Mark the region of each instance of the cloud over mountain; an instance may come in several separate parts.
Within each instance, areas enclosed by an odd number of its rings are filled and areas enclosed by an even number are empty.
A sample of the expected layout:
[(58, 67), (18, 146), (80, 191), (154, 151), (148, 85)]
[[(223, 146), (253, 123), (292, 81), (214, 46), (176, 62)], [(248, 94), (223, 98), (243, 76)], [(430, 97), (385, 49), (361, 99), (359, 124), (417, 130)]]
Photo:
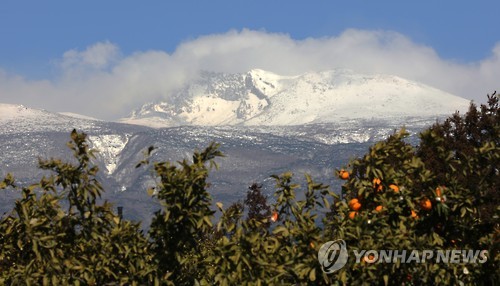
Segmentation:
[(164, 51), (141, 51), (125, 56), (117, 45), (107, 41), (93, 44), (83, 50), (70, 50), (55, 61), (58, 72), (57, 76), (41, 80), (34, 80), (0, 70), (0, 102), (17, 103), (58, 111), (71, 111), (106, 119), (119, 118), (145, 102), (164, 99), (187, 82), (196, 77), (199, 70), (234, 73), (247, 71), (256, 68), (272, 71), (284, 75), (296, 75), (311, 71), (321, 71), (339, 68), (347, 68), (362, 73), (395, 75), (427, 84), (466, 98), (478, 101), (484, 100), (484, 95), (498, 88), (496, 73), (500, 68), (500, 42), (494, 47), (489, 57), (477, 62), (462, 63), (452, 59), (443, 59), (432, 48), (415, 42), (401, 34), (389, 31), (371, 31), (350, 29), (337, 36), (296, 40), (285, 34), (270, 33), (263, 31), (245, 30), (205, 36), (182, 42), (172, 54)]

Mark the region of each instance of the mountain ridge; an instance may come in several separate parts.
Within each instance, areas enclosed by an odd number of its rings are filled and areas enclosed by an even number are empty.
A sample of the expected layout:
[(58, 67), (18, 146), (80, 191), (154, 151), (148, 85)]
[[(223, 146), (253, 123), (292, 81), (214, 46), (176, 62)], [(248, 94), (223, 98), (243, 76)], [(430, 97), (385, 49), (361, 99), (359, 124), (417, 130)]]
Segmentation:
[[(370, 110), (370, 103), (364, 106), (371, 112), (364, 118), (351, 116), (356, 110), (345, 110), (341, 115), (336, 111), (358, 101), (365, 93), (378, 99), (376, 90), (386, 91), (385, 87), (392, 86), (396, 93), (412, 89), (428, 93), (432, 88), (420, 88), (419, 84), (390, 76), (364, 76), (345, 71), (335, 71), (297, 76), (282, 76), (259, 70), (253, 70), (249, 73), (223, 75), (211, 72), (201, 76), (197, 84), (187, 85), (167, 102), (146, 104), (135, 113), (135, 120), (144, 120), (149, 126), (158, 127), (172, 126), (168, 128), (153, 128), (125, 123), (96, 120), (76, 114), (64, 114), (31, 108), (22, 105), (0, 104), (0, 179), (8, 173), (13, 173), (19, 185), (28, 186), (48, 173), (37, 168), (38, 159), (54, 157), (71, 161), (71, 152), (64, 146), (69, 139), (69, 132), (74, 128), (88, 134), (89, 147), (99, 149), (94, 162), (102, 169), (97, 177), (107, 191), (103, 198), (125, 207), (127, 217), (147, 222), (153, 213), (161, 207), (143, 191), (154, 183), (151, 167), (136, 169), (137, 163), (144, 159), (143, 151), (152, 145), (158, 147), (150, 160), (175, 162), (190, 157), (192, 150), (206, 147), (211, 142), (220, 142), (222, 152), (227, 155), (220, 164), (220, 171), (211, 173), (210, 178), (214, 199), (226, 203), (242, 199), (248, 186), (255, 181), (271, 188), (274, 184), (268, 175), (291, 171), (297, 174), (307, 173), (314, 174), (319, 181), (334, 185), (339, 183), (332, 176), (335, 167), (342, 166), (351, 158), (365, 152), (371, 142), (381, 140), (402, 126), (411, 134), (409, 140), (415, 143), (416, 133), (435, 122), (442, 112), (447, 117), (457, 109), (468, 106), (462, 98), (453, 104), (454, 96), (427, 103), (424, 95), (423, 102), (413, 106), (399, 97), (389, 94), (386, 98), (393, 99), (371, 104), (384, 104), (393, 109), (414, 109), (416, 116), (409, 113), (377, 114), (377, 107)], [(0, 212), (5, 211), (20, 194), (4, 191), (0, 196)], [(335, 101), (328, 100), (331, 95), (326, 91), (347, 91)], [(200, 118), (214, 102), (219, 103), (209, 118)], [(229, 114), (215, 114), (222, 105), (233, 108)], [(408, 100), (415, 102), (418, 93), (414, 92)], [(446, 107), (429, 107), (425, 104), (440, 104)], [(444, 94), (436, 90), (430, 97)], [(301, 92), (312, 95), (301, 98)], [(189, 95), (202, 97), (194, 100)], [(307, 117), (314, 115), (320, 119)], [(372, 84), (375, 80), (376, 88)]]
[(348, 69), (341, 69), (319, 72), (311, 72), (294, 76), (285, 76), (258, 69), (253, 69), (246, 73), (237, 73), (233, 74), (209, 72), (202, 72), (199, 77), (174, 93), (164, 101), (146, 103), (141, 108), (134, 110), (128, 118), (121, 118), (119, 122), (143, 125), (154, 127), (166, 127), (184, 125), (199, 125), (203, 126), (224, 125), (245, 125), (249, 126), (264, 125), (299, 125), (313, 123), (324, 123), (356, 118), (380, 118), (426, 116), (436, 116), (453, 113), (458, 110), (463, 111), (467, 109), (469, 101), (421, 83), (390, 75), (374, 75), (358, 74)]

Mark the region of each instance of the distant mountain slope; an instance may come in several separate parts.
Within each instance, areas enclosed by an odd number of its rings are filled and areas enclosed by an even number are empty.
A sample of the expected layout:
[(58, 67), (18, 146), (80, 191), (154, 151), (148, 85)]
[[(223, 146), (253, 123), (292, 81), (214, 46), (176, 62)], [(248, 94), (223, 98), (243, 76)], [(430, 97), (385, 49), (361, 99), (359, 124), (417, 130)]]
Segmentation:
[(467, 100), (419, 83), (388, 75), (361, 75), (348, 70), (337, 70), (315, 73), (309, 73), (297, 76), (282, 76), (261, 70), (252, 70), (243, 74), (230, 74), (207, 72), (201, 73), (199, 78), (179, 90), (164, 102), (148, 103), (133, 112), (130, 117), (122, 119), (121, 122), (158, 127), (186, 125), (212, 126), (217, 125), (299, 125), (313, 123), (337, 122), (341, 120), (360, 118), (367, 119), (373, 118), (432, 117), (452, 113), (457, 110), (466, 110), (469, 104)]
[[(301, 181), (305, 172), (311, 173), (319, 181), (329, 184), (337, 184), (332, 171), (346, 163), (348, 159), (364, 152), (370, 143), (383, 138), (403, 125), (413, 134), (434, 121), (418, 117), (401, 120), (353, 120), (336, 123), (311, 124), (294, 126), (186, 126), (156, 129), (135, 125), (84, 119), (21, 106), (0, 104), (0, 180), (8, 173), (13, 173), (18, 185), (26, 186), (36, 182), (48, 173), (37, 168), (38, 158), (56, 157), (68, 161), (72, 154), (64, 144), (69, 141), (69, 132), (74, 128), (87, 133), (92, 148), (99, 149), (95, 163), (100, 167), (99, 180), (107, 191), (103, 198), (125, 207), (125, 215), (129, 218), (143, 221), (148, 225), (151, 214), (159, 208), (158, 203), (147, 195), (146, 189), (154, 184), (151, 166), (144, 168), (135, 168), (138, 162), (144, 159), (143, 151), (151, 145), (157, 147), (153, 155), (152, 161), (175, 161), (191, 157), (192, 150), (204, 148), (212, 141), (221, 143), (221, 150), (228, 156), (220, 159), (220, 170), (210, 174), (211, 190), (215, 200), (228, 204), (243, 198), (248, 186), (254, 182), (263, 183), (269, 191), (274, 185), (273, 180), (269, 179), (270, 175), (290, 171), (297, 174), (297, 180)], [(20, 193), (3, 189), (0, 193), (0, 214), (10, 209)]]
[[(221, 150), (228, 156), (220, 159), (221, 170), (210, 175), (211, 191), (215, 200), (229, 203), (242, 199), (248, 186), (254, 182), (264, 183), (265, 190), (275, 185), (268, 175), (291, 171), (296, 173), (298, 182), (305, 172), (312, 173), (317, 180), (334, 186), (340, 182), (333, 177), (334, 168), (342, 167), (349, 159), (365, 152), (371, 142), (385, 138), (389, 134), (403, 126), (413, 135), (435, 121), (437, 117), (448, 116), (456, 110), (464, 110), (469, 105), (467, 101), (424, 85), (391, 76), (366, 76), (343, 70), (306, 74), (298, 76), (282, 76), (259, 70), (253, 70), (244, 74), (202, 73), (199, 78), (172, 95), (166, 102), (146, 104), (122, 121), (155, 127), (172, 126), (168, 128), (155, 129), (144, 126), (102, 121), (75, 114), (63, 114), (30, 108), (20, 105), (0, 104), (0, 180), (8, 173), (14, 173), (18, 185), (30, 185), (48, 173), (37, 168), (38, 158), (56, 157), (66, 160), (72, 157), (65, 145), (73, 128), (88, 133), (91, 147), (99, 150), (95, 162), (100, 168), (99, 179), (107, 191), (103, 197), (125, 207), (128, 218), (143, 220), (147, 226), (152, 213), (160, 207), (156, 201), (148, 196), (145, 190), (154, 184), (151, 167), (134, 168), (144, 158), (143, 151), (152, 145), (158, 148), (153, 155), (153, 161), (174, 161), (190, 157), (193, 150), (203, 148), (213, 141), (221, 143)], [(10, 209), (19, 193), (6, 190), (0, 192), (0, 214)]]
[(52, 131), (70, 131), (75, 128), (89, 131), (96, 128), (97, 125), (106, 125), (106, 123), (98, 120), (94, 120), (82, 115), (73, 114), (69, 115), (62, 114), (39, 109), (31, 108), (22, 105), (4, 104), (0, 103), (0, 134), (43, 131), (45, 132)]
[(73, 128), (88, 134), (91, 147), (100, 150), (98, 157), (98, 163), (106, 173), (112, 174), (117, 163), (118, 156), (132, 134), (149, 129), (147, 127), (122, 124), (91, 119), (81, 115), (75, 114), (66, 115), (48, 111), (26, 107), (22, 105), (0, 104), (0, 164), (0, 177), (10, 170), (17, 170), (15, 174), (21, 177), (33, 175), (34, 170), (39, 173), (36, 167), (38, 158), (69, 156), (65, 143), (69, 141), (69, 135)]

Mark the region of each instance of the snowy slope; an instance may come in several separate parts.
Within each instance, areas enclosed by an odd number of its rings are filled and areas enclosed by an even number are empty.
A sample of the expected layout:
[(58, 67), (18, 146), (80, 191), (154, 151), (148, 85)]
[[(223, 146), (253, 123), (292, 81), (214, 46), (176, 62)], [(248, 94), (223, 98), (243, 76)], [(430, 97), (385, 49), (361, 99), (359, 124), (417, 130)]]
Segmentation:
[(93, 120), (102, 121), (102, 120), (92, 117), (84, 115), (71, 112), (60, 112), (58, 113), (65, 116), (72, 117), (82, 119)]
[[(275, 183), (268, 176), (292, 170), (298, 179), (305, 172), (315, 174), (317, 181), (333, 185), (337, 183), (332, 176), (333, 169), (347, 164), (348, 159), (364, 153), (372, 142), (382, 139), (404, 125), (411, 135), (434, 123), (437, 116), (448, 116), (457, 109), (462, 110), (468, 107), (467, 101), (424, 85), (392, 76), (356, 74), (345, 70), (339, 70), (293, 76), (281, 76), (260, 69), (241, 74), (225, 74), (206, 72), (164, 101), (145, 104), (124, 121), (138, 125), (101, 121), (74, 114), (63, 114), (30, 108), (19, 105), (0, 104), (0, 180), (9, 172), (14, 174), (19, 185), (30, 185), (47, 173), (37, 168), (38, 158), (56, 157), (66, 160), (71, 158), (71, 153), (65, 145), (73, 128), (88, 133), (91, 147), (99, 150), (95, 162), (100, 168), (99, 179), (107, 191), (103, 198), (125, 207), (125, 214), (130, 218), (144, 221), (147, 225), (152, 213), (161, 207), (144, 191), (155, 182), (150, 168), (134, 168), (144, 158), (143, 151), (151, 145), (157, 147), (152, 161), (174, 161), (190, 157), (192, 150), (204, 148), (211, 142), (221, 143), (221, 150), (228, 156), (220, 160), (221, 171), (211, 173), (210, 180), (214, 200), (229, 204), (243, 198), (249, 184), (259, 182), (272, 188)], [(0, 213), (6, 212), (20, 194), (4, 191), (0, 197)], [(139, 125), (158, 127), (171, 126), (167, 128), (154, 129)]]
[(85, 130), (90, 130), (94, 129), (99, 120), (93, 120), (81, 118), (85, 116), (72, 114), (72, 116), (26, 107), (22, 105), (4, 104), (0, 103), (0, 133), (2, 134), (26, 132), (31, 132), (42, 131), (46, 132), (51, 131), (70, 131), (74, 128)]
[(130, 134), (146, 129), (126, 125), (102, 121), (75, 114), (63, 114), (26, 107), (22, 105), (0, 104), (0, 151), (0, 155), (9, 158), (17, 157), (16, 161), (22, 166), (35, 165), (37, 161), (37, 157), (46, 158), (52, 155), (52, 151), (64, 150), (63, 146), (69, 139), (69, 133), (74, 129), (87, 133), (91, 147), (100, 151), (96, 156), (109, 175), (114, 172), (120, 154), (127, 143)]
[(217, 125), (299, 125), (313, 123), (322, 123), (356, 119), (416, 117), (434, 117), (467, 109), (469, 102), (464, 99), (419, 83), (388, 75), (368, 75), (358, 74), (348, 70), (337, 70), (315, 73), (309, 73), (297, 76), (282, 76), (258, 69), (242, 74), (202, 73), (198, 79), (190, 83), (163, 102), (148, 103), (132, 113), (130, 117), (120, 120), (124, 122), (154, 127), (188, 125), (212, 126)]
[[(91, 147), (99, 150), (94, 161), (101, 169), (98, 178), (106, 191), (103, 198), (125, 208), (125, 216), (131, 219), (144, 221), (147, 226), (152, 215), (161, 206), (144, 191), (155, 183), (151, 167), (136, 168), (137, 163), (144, 159), (143, 151), (152, 145), (157, 148), (152, 157), (152, 161), (175, 161), (190, 157), (194, 148), (199, 150), (214, 142), (221, 143), (221, 151), (228, 157), (218, 159), (221, 169), (210, 174), (211, 192), (215, 201), (220, 201), (227, 205), (243, 198), (249, 185), (255, 182), (263, 183), (266, 188), (273, 189), (274, 181), (269, 179), (269, 175), (293, 171), (299, 183), (303, 173), (312, 173), (317, 181), (332, 185), (338, 183), (332, 175), (334, 169), (347, 164), (348, 159), (365, 153), (371, 142), (382, 139), (405, 124), (409, 133), (414, 134), (435, 121), (426, 118), (354, 119), (331, 123), (323, 123), (289, 126), (186, 126), (156, 129), (141, 126), (77, 118), (21, 106), (0, 104), (0, 180), (8, 173), (14, 173), (18, 185), (27, 186), (35, 182), (48, 173), (37, 168), (38, 158), (59, 158), (70, 161), (71, 153), (65, 145), (69, 140), (69, 132), (74, 128), (87, 133)], [(259, 100), (264, 99), (267, 104), (280, 96), (279, 91), (285, 87), (286, 81), (273, 82), (260, 76), (252, 95)], [(19, 196), (19, 192), (3, 191), (0, 197), (0, 213), (7, 212)], [(168, 121), (168, 117), (162, 117), (162, 110), (169, 110), (168, 105), (156, 105), (155, 115)], [(218, 91), (224, 101), (237, 101), (231, 93), (224, 94), (225, 88)], [(241, 120), (255, 110), (249, 102), (247, 112), (232, 117)], [(265, 98), (256, 91), (271, 90)], [(264, 114), (264, 109), (258, 114)]]

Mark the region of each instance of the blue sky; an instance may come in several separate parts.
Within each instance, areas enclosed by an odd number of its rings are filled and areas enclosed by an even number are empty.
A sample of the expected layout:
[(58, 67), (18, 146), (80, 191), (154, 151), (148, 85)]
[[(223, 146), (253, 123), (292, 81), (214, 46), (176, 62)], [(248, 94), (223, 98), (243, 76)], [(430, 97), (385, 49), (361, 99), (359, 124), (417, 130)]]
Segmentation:
[[(228, 72), (242, 72), (250, 68), (264, 68), (280, 73), (296, 73), (340, 67), (368, 73), (390, 73), (425, 83), (466, 98), (484, 102), (485, 94), (497, 89), (494, 70), (498, 70), (500, 59), (500, 1), (263, 1), (60, 1), (45, 1), (5, 0), (0, 5), (0, 102), (17, 103), (54, 110), (66, 110), (104, 117), (109, 113), (111, 117), (121, 116), (144, 101), (157, 100), (189, 78), (189, 74), (198, 69), (210, 69)], [(113, 87), (131, 78), (133, 73), (134, 86), (125, 91)], [(329, 49), (338, 56), (328, 56)], [(96, 107), (98, 101), (108, 102)], [(164, 83), (165, 77), (174, 78)], [(268, 63), (277, 57), (276, 63)], [(342, 53), (349, 59), (344, 61)]]

